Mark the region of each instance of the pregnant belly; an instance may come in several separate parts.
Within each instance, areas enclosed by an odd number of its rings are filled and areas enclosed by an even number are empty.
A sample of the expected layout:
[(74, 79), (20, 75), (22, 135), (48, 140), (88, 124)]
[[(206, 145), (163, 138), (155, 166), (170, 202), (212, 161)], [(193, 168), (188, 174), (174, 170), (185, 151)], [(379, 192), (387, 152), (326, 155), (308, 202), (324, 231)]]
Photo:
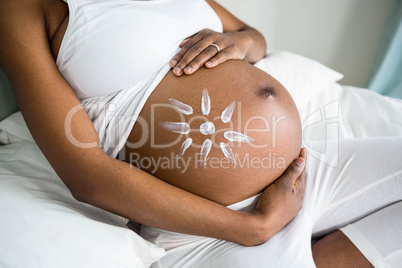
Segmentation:
[(179, 77), (174, 76), (170, 70), (148, 99), (140, 115), (129, 136), (126, 146), (126, 161), (152, 174), (162, 180), (193, 193), (224, 205), (232, 204), (257, 194), (281, 175), (293, 160), (298, 156), (301, 144), (301, 126), (298, 112), (292, 99), (282, 85), (266, 73), (251, 65), (241, 61), (229, 61), (213, 69), (202, 68), (192, 75)]

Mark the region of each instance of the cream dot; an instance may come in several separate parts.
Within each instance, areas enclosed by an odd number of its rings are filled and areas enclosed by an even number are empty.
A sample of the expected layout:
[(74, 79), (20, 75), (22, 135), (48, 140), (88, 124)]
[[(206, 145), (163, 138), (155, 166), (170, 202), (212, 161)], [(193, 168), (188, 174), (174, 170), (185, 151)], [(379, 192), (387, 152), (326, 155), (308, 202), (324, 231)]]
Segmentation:
[(213, 123), (211, 122), (205, 122), (200, 125), (200, 132), (204, 135), (210, 135), (214, 133), (215, 131), (215, 127)]

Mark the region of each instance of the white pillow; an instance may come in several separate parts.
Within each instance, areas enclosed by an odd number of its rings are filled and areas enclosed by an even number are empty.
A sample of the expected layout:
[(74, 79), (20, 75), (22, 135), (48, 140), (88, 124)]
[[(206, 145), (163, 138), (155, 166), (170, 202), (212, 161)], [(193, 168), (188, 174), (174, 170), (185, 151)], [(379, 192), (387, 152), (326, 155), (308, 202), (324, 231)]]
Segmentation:
[(253, 65), (268, 73), (280, 82), (288, 91), (294, 100), (299, 109), (315, 96), (330, 85), (343, 78), (343, 75), (313, 60), (290, 52), (282, 51), (272, 51), (264, 58)]
[(118, 216), (87, 204), (79, 202), (72, 197), (68, 189), (60, 180), (36, 145), (25, 141), (0, 146), (0, 267), (69, 267), (97, 268), (102, 267), (147, 267), (165, 255), (165, 250), (148, 242), (126, 227)]

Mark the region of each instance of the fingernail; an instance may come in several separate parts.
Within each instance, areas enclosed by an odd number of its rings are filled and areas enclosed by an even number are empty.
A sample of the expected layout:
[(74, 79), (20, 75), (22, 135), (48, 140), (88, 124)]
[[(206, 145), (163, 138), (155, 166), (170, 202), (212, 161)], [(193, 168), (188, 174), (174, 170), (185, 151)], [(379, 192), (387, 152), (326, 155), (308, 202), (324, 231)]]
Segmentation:
[(208, 66), (212, 66), (212, 63), (213, 62), (209, 61), (206, 63)]
[(302, 166), (304, 161), (302, 160), (304, 159), (299, 158), (298, 159), (297, 158), (295, 162), (298, 166)]
[(177, 63), (177, 61), (176, 60), (172, 60), (171, 59), (170, 64), (172, 67), (176, 65)]
[(187, 66), (184, 70), (188, 72), (191, 72), (192, 68), (191, 66)]
[(175, 67), (173, 71), (177, 74), (181, 74), (181, 69), (179, 67)]

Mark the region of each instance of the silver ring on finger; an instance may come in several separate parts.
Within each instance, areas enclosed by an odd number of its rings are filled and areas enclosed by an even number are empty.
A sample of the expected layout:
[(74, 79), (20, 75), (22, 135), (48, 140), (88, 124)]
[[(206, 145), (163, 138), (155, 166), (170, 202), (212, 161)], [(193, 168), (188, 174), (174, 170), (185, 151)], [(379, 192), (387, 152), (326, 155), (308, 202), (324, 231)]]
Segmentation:
[(220, 51), (220, 49), (218, 45), (214, 43), (209, 45), (210, 46), (214, 46), (217, 50), (218, 54)]

